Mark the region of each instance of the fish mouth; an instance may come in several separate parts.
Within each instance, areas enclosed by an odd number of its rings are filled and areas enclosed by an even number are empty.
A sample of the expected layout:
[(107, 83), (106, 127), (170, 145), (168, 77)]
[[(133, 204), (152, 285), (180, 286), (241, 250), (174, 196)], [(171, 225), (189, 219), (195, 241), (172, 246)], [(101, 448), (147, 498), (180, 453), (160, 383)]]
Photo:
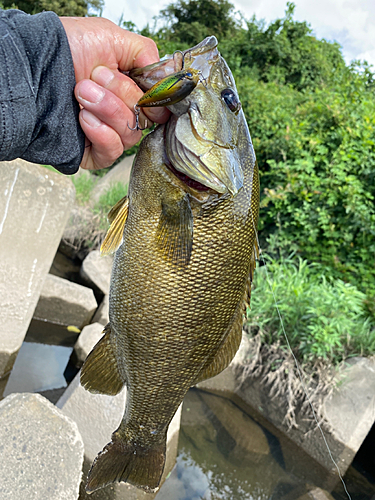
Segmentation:
[[(237, 149), (237, 139), (231, 136), (232, 132), (225, 132), (225, 127), (220, 124), (223, 103), (217, 85), (218, 74), (222, 75), (222, 79), (228, 85), (230, 71), (217, 48), (217, 37), (211, 36), (206, 38), (196, 46), (182, 52), (177, 51), (174, 55), (167, 56), (157, 63), (146, 67), (130, 71), (129, 75), (145, 92), (165, 77), (184, 69), (192, 68), (199, 71), (203, 77), (191, 94), (177, 103), (166, 106), (173, 113), (165, 126), (164, 143), (170, 169), (186, 184), (201, 191), (211, 189), (219, 193), (229, 193), (235, 196), (243, 185), (243, 173)], [(214, 121), (210, 115), (215, 114)], [(220, 134), (215, 133), (220, 129)]]
[(218, 42), (215, 36), (211, 36), (206, 38), (201, 42), (195, 46), (184, 51), (177, 51), (172, 55), (166, 55), (160, 61), (143, 68), (136, 68), (124, 73), (134, 80), (143, 91), (147, 91), (154, 85), (164, 78), (184, 69), (192, 68), (200, 71), (204, 79), (209, 77), (210, 69), (210, 62), (217, 59), (220, 55), (217, 49)]

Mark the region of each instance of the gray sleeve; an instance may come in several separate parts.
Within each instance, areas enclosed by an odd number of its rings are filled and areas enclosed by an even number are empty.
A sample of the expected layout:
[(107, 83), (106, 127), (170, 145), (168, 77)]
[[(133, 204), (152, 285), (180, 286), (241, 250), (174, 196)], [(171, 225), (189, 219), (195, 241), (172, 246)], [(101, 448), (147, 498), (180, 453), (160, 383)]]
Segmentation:
[(0, 160), (12, 160), (19, 157), (35, 163), (52, 165), (64, 174), (72, 174), (77, 171), (84, 152), (84, 134), (78, 122), (79, 106), (74, 96), (75, 77), (72, 58), (66, 33), (57, 15), (50, 11), (32, 16), (17, 10), (0, 11)]

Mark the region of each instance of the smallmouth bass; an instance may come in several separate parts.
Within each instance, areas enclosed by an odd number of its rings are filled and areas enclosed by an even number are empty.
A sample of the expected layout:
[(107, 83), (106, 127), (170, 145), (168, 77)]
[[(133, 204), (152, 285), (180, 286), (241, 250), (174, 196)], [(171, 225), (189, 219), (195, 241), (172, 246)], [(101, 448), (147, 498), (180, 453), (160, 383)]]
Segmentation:
[(159, 126), (143, 140), (133, 165), (128, 196), (116, 204), (109, 214), (111, 226), (102, 247), (105, 253), (116, 250), (111, 280), (109, 322), (104, 330), (105, 334), (89, 355), (81, 371), (81, 384), (90, 392), (115, 395), (127, 384), (127, 398), (124, 416), (111, 441), (96, 458), (89, 474), (86, 490), (92, 492), (113, 482), (126, 481), (148, 492), (157, 492), (165, 463), (166, 437), (169, 424), (190, 387), (221, 372), (230, 363), (240, 345), (244, 311), (250, 295), (251, 278), (256, 258), (256, 231), (259, 207), (259, 182), (257, 165), (248, 129), (230, 70), (218, 51), (216, 37), (208, 37), (195, 47), (183, 53), (183, 58), (169, 57), (149, 67), (132, 71), (130, 75), (143, 90), (148, 90), (165, 77), (182, 70), (198, 70), (204, 81), (199, 81), (191, 93), (178, 102), (167, 107), (173, 112), (168, 122)]

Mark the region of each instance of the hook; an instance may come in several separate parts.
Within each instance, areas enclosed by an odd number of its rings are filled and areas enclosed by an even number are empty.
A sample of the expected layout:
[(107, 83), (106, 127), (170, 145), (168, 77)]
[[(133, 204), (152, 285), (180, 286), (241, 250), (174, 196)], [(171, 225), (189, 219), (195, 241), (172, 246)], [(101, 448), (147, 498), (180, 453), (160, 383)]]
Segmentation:
[(207, 89), (207, 78), (204, 78), (203, 74), (201, 70), (199, 70), (199, 80)]
[[(173, 54), (172, 59), (173, 57), (174, 65), (174, 71), (177, 72), (181, 71), (184, 67), (184, 57), (185, 57), (183, 52), (179, 50), (176, 50)], [(182, 62), (181, 60), (177, 60), (175, 57), (176, 54), (179, 54), (182, 58)], [(180, 68), (177, 64), (180, 64), (181, 66)]]
[(144, 130), (148, 128), (147, 125), (147, 118), (145, 121), (145, 127), (143, 128), (142, 129), (139, 125), (139, 117), (141, 109), (140, 108), (136, 103), (134, 106), (134, 111), (136, 120), (136, 124), (134, 128), (130, 127), (128, 121), (128, 128), (133, 131), (136, 130)]

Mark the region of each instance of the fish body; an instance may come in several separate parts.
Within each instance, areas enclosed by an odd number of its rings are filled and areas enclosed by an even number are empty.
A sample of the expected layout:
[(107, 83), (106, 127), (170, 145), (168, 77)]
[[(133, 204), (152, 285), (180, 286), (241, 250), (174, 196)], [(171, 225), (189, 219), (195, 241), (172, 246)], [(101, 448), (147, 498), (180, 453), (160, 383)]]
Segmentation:
[[(217, 51), (214, 36), (209, 44), (205, 41), (189, 51), (188, 64), (193, 64), (197, 56), (207, 62), (208, 68), (200, 61), (200, 70), (206, 72), (204, 85), (200, 82), (189, 96), (171, 108), (174, 113), (167, 124), (159, 126), (143, 140), (133, 166), (127, 199), (118, 203), (110, 214), (111, 228), (104, 248), (117, 247), (111, 279), (109, 322), (105, 329), (105, 335), (89, 355), (82, 370), (81, 382), (84, 387), (95, 393), (116, 394), (127, 384), (127, 398), (124, 416), (111, 441), (97, 457), (89, 474), (87, 491), (91, 492), (114, 481), (126, 481), (151, 493), (158, 489), (165, 462), (166, 437), (169, 424), (189, 388), (200, 381), (218, 374), (229, 364), (240, 344), (244, 310), (249, 298), (251, 274), (254, 266), (259, 199), (259, 182), (256, 161), (244, 115), (240, 108), (233, 78), (228, 67)], [(229, 106), (225, 97), (228, 89), (232, 92)]]

